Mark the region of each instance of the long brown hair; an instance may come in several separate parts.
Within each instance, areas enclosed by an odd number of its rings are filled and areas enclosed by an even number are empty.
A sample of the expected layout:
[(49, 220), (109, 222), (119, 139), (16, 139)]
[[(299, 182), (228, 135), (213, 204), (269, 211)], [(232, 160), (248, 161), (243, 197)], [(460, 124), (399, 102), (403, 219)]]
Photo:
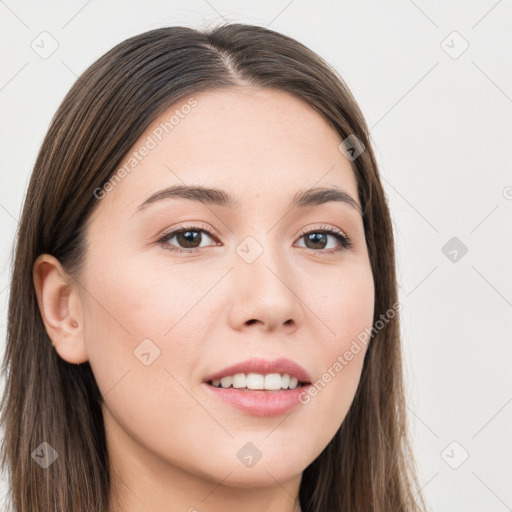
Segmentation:
[[(205, 31), (182, 27), (169, 27), (152, 30), (123, 41), (92, 64), (76, 81), (56, 112), (41, 147), (29, 183), (15, 245), (9, 302), (7, 341), (2, 371), (6, 381), (1, 407), (2, 446), (1, 463), (8, 475), (9, 497), (16, 512), (89, 512), (108, 511), (111, 479), (101, 405), (103, 399), (88, 362), (72, 365), (58, 356), (45, 329), (37, 303), (32, 273), (33, 263), (42, 252), (55, 255), (69, 274), (78, 278), (86, 254), (85, 223), (98, 203), (94, 191), (108, 181), (133, 145), (156, 117), (177, 101), (198, 92), (246, 85), (283, 90), (303, 99), (330, 123), (342, 139), (354, 134), (366, 149), (352, 162), (363, 212), (364, 229), (375, 286), (375, 322), (398, 302), (392, 225), (366, 123), (352, 94), (340, 76), (316, 54), (290, 37), (261, 27), (242, 24), (227, 24)], [(359, 386), (345, 420), (327, 447), (303, 472), (299, 495), (302, 512), (419, 512), (425, 508), (418, 486), (408, 438), (402, 374), (398, 313), (372, 336), (366, 353)], [(48, 456), (57, 454), (57, 460), (46, 468), (36, 463), (37, 449)]]

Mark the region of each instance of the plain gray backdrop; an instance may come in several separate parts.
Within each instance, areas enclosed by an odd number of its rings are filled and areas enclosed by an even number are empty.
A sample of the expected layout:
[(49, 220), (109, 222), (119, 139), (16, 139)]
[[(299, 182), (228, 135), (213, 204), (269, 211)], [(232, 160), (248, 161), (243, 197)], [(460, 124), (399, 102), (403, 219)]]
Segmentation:
[(512, 161), (512, 87), (511, 0), (428, 2), (424, 0), (366, 1), (316, 1), (294, 0), (249, 2), (232, 0), (66, 1), (0, 1), (0, 125), (0, 232), (0, 333), (2, 358), (4, 353), (12, 245), (26, 188), (38, 150), (54, 112), (79, 74), (114, 45), (135, 34), (169, 24), (204, 28), (226, 20), (262, 25), (296, 38), (326, 59), (344, 77), (367, 119), (390, 206), (395, 229), (410, 427), (425, 497), (435, 512), (501, 512), (512, 509), (512, 453), (511, 318), (512, 298), (511, 259)]

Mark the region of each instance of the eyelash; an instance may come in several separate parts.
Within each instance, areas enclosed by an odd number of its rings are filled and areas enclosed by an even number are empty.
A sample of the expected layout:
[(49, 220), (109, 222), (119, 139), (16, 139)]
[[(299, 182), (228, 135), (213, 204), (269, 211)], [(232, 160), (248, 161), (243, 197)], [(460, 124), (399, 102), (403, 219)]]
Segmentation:
[[(309, 234), (316, 233), (320, 233), (333, 236), (339, 243), (341, 248), (325, 250), (306, 249), (318, 255), (328, 255), (349, 250), (352, 248), (353, 244), (349, 237), (336, 228), (329, 226), (320, 226), (320, 227), (300, 233), (298, 240)], [(188, 231), (192, 231), (205, 232), (213, 238), (217, 238), (211, 229), (194, 225), (186, 225), (181, 227), (163, 235), (157, 242), (164, 249), (172, 252), (187, 253), (193, 253), (205, 250), (212, 249), (212, 247), (206, 248), (199, 248), (183, 249), (169, 246), (167, 242), (175, 236)]]

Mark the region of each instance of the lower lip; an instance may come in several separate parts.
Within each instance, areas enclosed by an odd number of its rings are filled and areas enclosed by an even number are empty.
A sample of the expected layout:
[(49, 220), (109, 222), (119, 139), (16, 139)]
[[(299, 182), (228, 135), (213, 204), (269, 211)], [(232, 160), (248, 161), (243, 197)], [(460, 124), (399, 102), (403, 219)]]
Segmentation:
[(210, 391), (214, 396), (235, 407), (253, 415), (265, 417), (279, 416), (288, 412), (300, 404), (299, 397), (302, 393), (307, 393), (310, 384), (299, 387), (292, 390), (269, 391), (265, 390), (243, 390), (235, 388), (220, 388), (204, 383), (203, 383)]

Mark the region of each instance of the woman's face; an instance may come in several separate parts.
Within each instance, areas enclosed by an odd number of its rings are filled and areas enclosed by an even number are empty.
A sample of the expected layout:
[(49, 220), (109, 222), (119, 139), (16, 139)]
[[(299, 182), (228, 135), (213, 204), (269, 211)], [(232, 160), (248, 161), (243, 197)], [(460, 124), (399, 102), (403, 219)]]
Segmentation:
[[(125, 481), (139, 479), (142, 466), (158, 480), (176, 471), (237, 487), (269, 485), (294, 479), (320, 454), (342, 424), (358, 386), (365, 352), (364, 348), (347, 361), (346, 355), (357, 335), (373, 324), (374, 286), (360, 211), (344, 200), (311, 201), (292, 208), (292, 200), (303, 190), (321, 188), (342, 191), (360, 204), (351, 163), (338, 148), (342, 138), (311, 107), (283, 91), (245, 89), (199, 93), (180, 101), (158, 118), (133, 147), (119, 168), (125, 167), (97, 196), (101, 198), (87, 226), (87, 259), (80, 278), (83, 333), (87, 355), (104, 400), (104, 412), (110, 452), (124, 469)], [(318, 386), (318, 393), (301, 402), (292, 391), (216, 390), (204, 380), (225, 368), (255, 358), (267, 360), (288, 359), (303, 367), (314, 385), (331, 368), (331, 381)], [(233, 207), (218, 194), (154, 195), (170, 187), (200, 187), (220, 189), (238, 205)], [(345, 249), (336, 232), (349, 238), (352, 246)], [(270, 368), (269, 373), (293, 374), (295, 370)], [(265, 406), (270, 395), (284, 406)], [(343, 369), (334, 372), (335, 363), (344, 360)], [(241, 406), (255, 398), (253, 406)], [(170, 233), (185, 227), (183, 234)]]

